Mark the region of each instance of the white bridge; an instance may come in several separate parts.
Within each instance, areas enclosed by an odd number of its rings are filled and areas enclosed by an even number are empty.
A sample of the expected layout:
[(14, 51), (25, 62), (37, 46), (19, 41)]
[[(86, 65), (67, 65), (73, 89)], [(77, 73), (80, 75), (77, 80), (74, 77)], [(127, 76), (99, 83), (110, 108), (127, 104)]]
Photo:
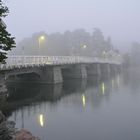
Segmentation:
[(92, 57), (72, 56), (9, 56), (6, 60), (6, 64), (1, 64), (0, 67), (1, 73), (3, 78), (8, 80), (8, 76), (11, 81), (18, 81), (18, 80), (39, 82), (48, 83), (62, 83), (64, 79), (70, 79), (68, 78), (75, 79), (86, 79), (84, 78), (95, 76), (95, 75), (100, 77), (102, 75), (108, 76), (119, 72), (121, 69), (122, 60), (121, 57)]
[(81, 63), (82, 64), (99, 63), (104, 63), (120, 65), (122, 62), (122, 61), (121, 57), (105, 57), (107, 58), (91, 57), (75, 56), (8, 56), (7, 61), (6, 59), (6, 64), (1, 64), (0, 66), (0, 70), (7, 70), (16, 68), (29, 67), (39, 66), (52, 65), (58, 65), (73, 64), (77, 64)]

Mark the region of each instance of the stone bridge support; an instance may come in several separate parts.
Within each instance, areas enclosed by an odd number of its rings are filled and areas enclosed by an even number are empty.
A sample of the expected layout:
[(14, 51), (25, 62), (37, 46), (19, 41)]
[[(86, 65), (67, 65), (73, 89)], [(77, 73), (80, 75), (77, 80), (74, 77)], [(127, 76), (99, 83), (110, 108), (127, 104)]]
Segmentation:
[(100, 65), (101, 71), (101, 77), (104, 78), (109, 78), (111, 73), (111, 71), (110, 64), (105, 63), (101, 63)]
[(95, 64), (91, 64), (88, 66), (87, 67), (87, 72), (88, 78), (90, 78), (97, 77), (97, 75), (100, 79), (101, 75), (101, 69), (100, 64), (96, 63)]
[(110, 65), (111, 73), (112, 76), (117, 74), (117, 69), (116, 71), (117, 66), (113, 64)]
[(48, 83), (52, 84), (61, 83), (63, 82), (63, 79), (84, 79), (92, 77), (91, 79), (95, 79), (108, 78), (112, 75), (114, 75), (120, 72), (121, 66), (119, 65), (103, 63), (84, 64), (82, 64), (76, 63), (78, 64), (64, 65), (53, 65), (43, 66), (37, 67), (39, 66), (31, 67), (25, 67), (21, 69), (19, 68), (15, 68), (14, 70), (6, 72), (8, 73), (6, 74), (5, 72), (5, 77), (9, 77), (9, 81), (11, 82), (15, 81), (16, 82), (20, 81), (23, 82), (33, 82)]
[(63, 81), (61, 69), (59, 66), (49, 66), (45, 67), (41, 67), (38, 72), (38, 73), (40, 76), (40, 81), (44, 83), (51, 83), (49, 84), (53, 83), (55, 84), (58, 83), (62, 83)]
[(110, 65), (111, 71), (111, 75), (115, 75), (121, 72), (121, 65), (118, 65), (112, 64)]
[(78, 65), (73, 65), (73, 66), (62, 69), (62, 72), (64, 79), (86, 79), (87, 78), (87, 74), (86, 65), (82, 64), (76, 64)]
[(117, 73), (121, 73), (122, 71), (122, 65), (116, 65)]

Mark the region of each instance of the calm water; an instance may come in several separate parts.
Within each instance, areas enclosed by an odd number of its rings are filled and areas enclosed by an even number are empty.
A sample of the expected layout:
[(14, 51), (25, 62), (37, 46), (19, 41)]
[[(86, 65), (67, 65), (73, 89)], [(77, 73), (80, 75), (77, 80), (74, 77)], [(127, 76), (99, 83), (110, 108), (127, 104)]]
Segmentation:
[(41, 138), (41, 140), (140, 140), (140, 79), (137, 77), (131, 77), (127, 76), (117, 75), (116, 77), (108, 80), (102, 80), (100, 81), (96, 79), (89, 81), (68, 81), (63, 85), (53, 85), (17, 84), (13, 84), (7, 85), (9, 92), (8, 103), (6, 112), (9, 119), (15, 121), (17, 128), (25, 128), (32, 132), (35, 135)]

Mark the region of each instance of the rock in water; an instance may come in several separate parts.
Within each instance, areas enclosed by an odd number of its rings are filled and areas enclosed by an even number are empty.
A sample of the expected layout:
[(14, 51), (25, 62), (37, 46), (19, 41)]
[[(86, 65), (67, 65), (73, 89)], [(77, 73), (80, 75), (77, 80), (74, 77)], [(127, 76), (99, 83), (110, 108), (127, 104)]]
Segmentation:
[(0, 112), (0, 140), (12, 140), (15, 133), (15, 123), (11, 121), (6, 121), (6, 119), (4, 115), (3, 115), (1, 111)]
[(39, 140), (39, 138), (35, 137), (28, 131), (24, 129), (19, 130), (21, 131), (16, 132), (15, 139), (13, 140)]
[(11, 121), (6, 121), (6, 119), (4, 115), (3, 115), (1, 111), (0, 112), (0, 140), (38, 140), (40, 139), (34, 136), (28, 131), (24, 129), (19, 130), (21, 131), (16, 131), (15, 128), (15, 122)]

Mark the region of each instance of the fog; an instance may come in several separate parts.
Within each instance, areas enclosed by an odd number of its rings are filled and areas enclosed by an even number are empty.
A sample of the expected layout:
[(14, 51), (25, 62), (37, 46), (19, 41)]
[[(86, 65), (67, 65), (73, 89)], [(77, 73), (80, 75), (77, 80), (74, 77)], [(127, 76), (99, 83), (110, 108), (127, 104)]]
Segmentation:
[(140, 10), (140, 0), (40, 0), (36, 1), (30, 0), (0, 0), (0, 140), (15, 138), (16, 140), (29, 138), (39, 140), (66, 140), (136, 140), (140, 139), (140, 45), (140, 20), (139, 16)]
[(64, 0), (39, 0), (41, 1), (26, 0), (22, 1), (16, 0), (13, 1), (7, 0), (6, 4), (9, 8), (10, 12), (5, 21), (7, 25), (8, 29), (16, 38), (17, 42), (21, 40), (25, 37), (30, 37), (33, 33), (43, 31), (49, 34), (55, 32), (59, 32), (63, 33), (64, 31), (68, 30), (72, 31), (79, 28), (83, 28), (89, 32), (93, 32), (93, 28), (97, 27), (102, 30), (105, 36), (111, 36), (114, 45), (122, 48), (120, 49), (128, 49), (126, 48), (132, 41), (139, 41), (140, 27), (139, 29), (140, 21), (138, 14), (140, 11), (139, 7), (140, 1), (138, 0), (80, 0), (72, 0), (68, 1)]

